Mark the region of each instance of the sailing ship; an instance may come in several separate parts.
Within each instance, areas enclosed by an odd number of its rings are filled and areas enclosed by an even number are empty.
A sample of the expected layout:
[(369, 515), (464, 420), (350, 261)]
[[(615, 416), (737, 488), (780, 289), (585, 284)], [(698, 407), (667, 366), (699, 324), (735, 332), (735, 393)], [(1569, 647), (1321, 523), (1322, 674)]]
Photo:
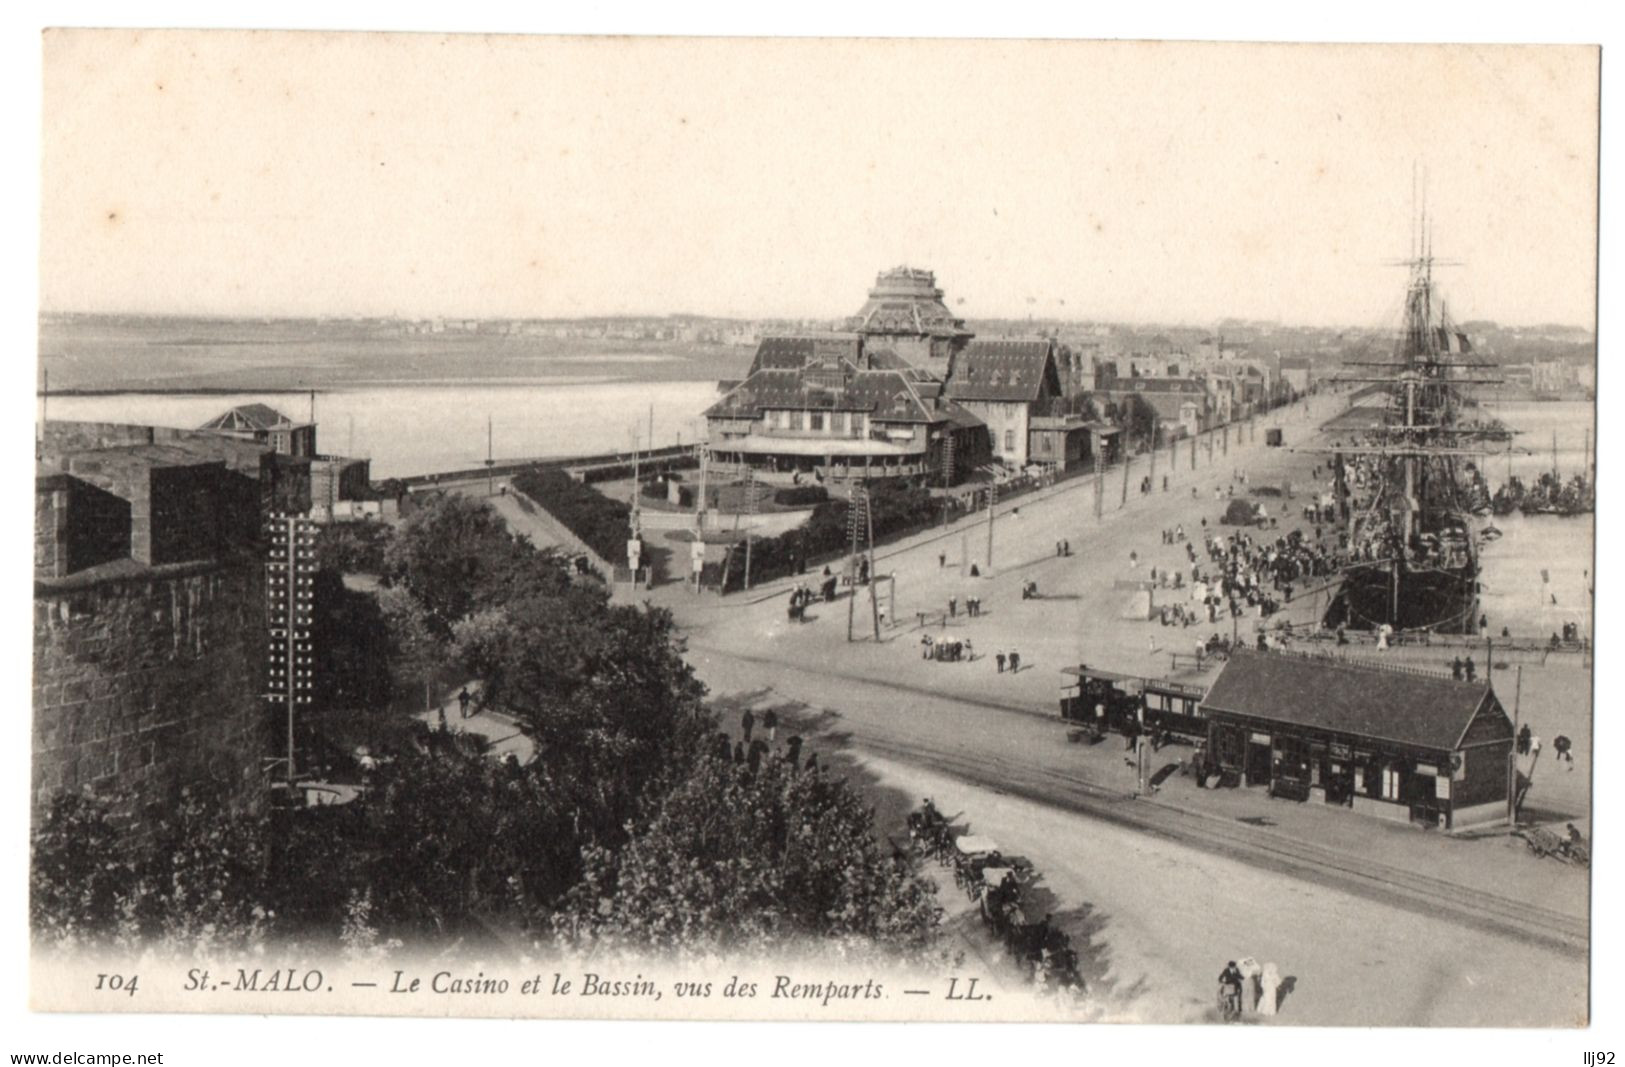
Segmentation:
[(1341, 380), (1371, 383), (1378, 405), (1369, 424), (1332, 447), (1336, 499), (1343, 528), (1346, 558), (1340, 590), (1329, 602), (1324, 622), (1333, 627), (1472, 633), (1478, 624), (1479, 563), (1471, 516), (1488, 511), (1489, 501), (1478, 464), (1489, 441), (1509, 441), (1511, 431), (1479, 410), (1461, 387), (1497, 381), (1483, 376), (1487, 365), (1474, 356), (1471, 340), (1452, 321), (1434, 286), (1431, 242), (1424, 219), (1420, 241), (1414, 238), (1404, 318), (1390, 359), (1348, 365), (1366, 368), (1359, 376)]

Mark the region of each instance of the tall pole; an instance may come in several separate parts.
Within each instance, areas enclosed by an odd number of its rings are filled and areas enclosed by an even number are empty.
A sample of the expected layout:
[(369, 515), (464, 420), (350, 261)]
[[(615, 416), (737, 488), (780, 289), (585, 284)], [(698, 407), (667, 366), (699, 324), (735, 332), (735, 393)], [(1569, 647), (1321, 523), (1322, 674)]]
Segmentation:
[(878, 576), (875, 569), (872, 510), (868, 505), (866, 490), (864, 515), (866, 534), (866, 556), (868, 563), (871, 609), (875, 639), (878, 644), (881, 639), (878, 605)]
[(990, 574), (993, 568), (994, 558), (994, 529), (997, 486), (996, 482), (989, 485), (988, 494), (987, 521), (986, 566)]
[(700, 470), (700, 494), (696, 504), (696, 528), (702, 531), (704, 526), (704, 517), (708, 502), (707, 489), (709, 450), (708, 446), (702, 443), (697, 448)]
[(1154, 413), (1152, 420), (1152, 427), (1149, 454), (1149, 477), (1154, 490), (1155, 487), (1157, 439), (1157, 420)]
[(851, 492), (847, 516), (850, 544), (848, 569), (851, 582), (848, 617), (847, 639), (850, 644), (854, 639), (855, 617), (855, 605), (857, 597), (857, 563), (859, 522), (857, 509), (863, 505), (863, 498), (865, 490), (861, 487), (854, 487)]
[(1517, 739), (1519, 728), (1519, 707), (1521, 695), (1521, 663), (1516, 667), (1516, 674), (1513, 719), (1513, 732), (1514, 738), (1508, 759), (1508, 777), (1507, 826), (1516, 826), (1516, 804), (1517, 782), (1516, 760), (1517, 752)]
[(1129, 478), (1131, 462), (1131, 457), (1125, 449), (1125, 453), (1122, 458), (1123, 464), (1123, 478), (1121, 490), (1120, 504), (1120, 508), (1125, 507), (1127, 499)]
[(488, 474), (488, 496), (494, 496), (494, 476), (493, 423), (492, 416), (488, 413), (488, 449), (486, 463)]
[(746, 503), (747, 513), (751, 521), (746, 525), (746, 545), (744, 579), (744, 588), (749, 591), (751, 580), (751, 568), (753, 537), (754, 520), (756, 513), (756, 494), (754, 480), (754, 468), (747, 467), (746, 490)]
[(1101, 455), (1098, 450), (1094, 457), (1095, 475), (1094, 480), (1094, 512), (1097, 522), (1102, 519), (1103, 499), (1103, 475)]

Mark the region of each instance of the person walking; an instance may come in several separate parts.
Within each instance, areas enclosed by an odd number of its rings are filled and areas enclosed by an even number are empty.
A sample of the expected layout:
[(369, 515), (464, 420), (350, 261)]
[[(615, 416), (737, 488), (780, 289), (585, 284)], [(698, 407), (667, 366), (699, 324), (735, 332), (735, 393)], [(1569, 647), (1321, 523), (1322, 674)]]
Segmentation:
[(1019, 652), (1011, 651), (1008, 656), (1010, 671), (1013, 674), (1019, 670), (1020, 658)]
[(1466, 681), (1471, 682), (1476, 681), (1476, 668), (1473, 658), (1469, 657), (1464, 660), (1464, 675)]
[(746, 708), (743, 713), (741, 718), (742, 734), (744, 742), (749, 743), (754, 728), (756, 719), (751, 709)]
[(1000, 650), (995, 656), (998, 673), (1004, 673), (1006, 662), (1006, 654)]
[(1460, 656), (1453, 658), (1452, 667), (1452, 675), (1453, 679), (1459, 681), (1463, 680), (1464, 674), (1464, 670)]
[(946, 552), (939, 552), (939, 569), (945, 568), (946, 560)]
[(775, 711), (770, 708), (764, 714), (762, 723), (768, 734), (768, 741), (770, 744), (776, 741), (776, 732), (778, 724), (778, 719)]
[(958, 601), (956, 596), (949, 596), (947, 604), (949, 617), (953, 618), (957, 616), (957, 611)]
[(473, 697), (465, 685), (458, 694), (461, 718), (466, 719), (469, 717), (469, 706)]

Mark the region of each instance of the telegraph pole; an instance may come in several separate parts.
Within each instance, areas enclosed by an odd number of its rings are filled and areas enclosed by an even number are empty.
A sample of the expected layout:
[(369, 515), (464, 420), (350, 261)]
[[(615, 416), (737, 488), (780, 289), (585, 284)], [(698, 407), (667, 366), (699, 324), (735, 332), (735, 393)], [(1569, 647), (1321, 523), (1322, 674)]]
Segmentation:
[(488, 413), (488, 444), (487, 457), (485, 463), (488, 473), (488, 496), (494, 496), (494, 464), (493, 441), (493, 424), (492, 417)]
[(1094, 511), (1097, 522), (1102, 519), (1103, 499), (1103, 475), (1101, 453), (1097, 450), (1094, 456), (1095, 475), (1094, 480)]
[(1158, 428), (1156, 416), (1153, 414), (1149, 453), (1149, 476), (1153, 489), (1155, 488), (1156, 470), (1157, 432)]
[(851, 491), (847, 515), (849, 550), (847, 570), (851, 586), (849, 601), (847, 636), (848, 643), (854, 641), (855, 615), (855, 604), (858, 593), (857, 576), (857, 566), (859, 527), (858, 509), (864, 506), (865, 488), (855, 486)]
[(266, 521), (270, 544), (267, 563), (267, 598), (269, 638), (267, 699), (284, 705), (286, 717), (286, 783), (291, 798), (296, 783), (296, 713), (298, 706), (311, 704), (312, 674), (311, 618), (315, 564), (314, 524), (307, 518), (276, 512)]
[(1519, 707), (1521, 695), (1521, 663), (1516, 667), (1513, 719), (1513, 743), (1508, 756), (1508, 779), (1507, 826), (1516, 827), (1517, 761), (1517, 739), (1519, 728)]
[[(869, 505), (868, 490), (864, 490), (864, 519), (866, 531), (866, 557), (868, 562), (869, 584), (875, 641), (879, 644), (881, 637), (878, 604), (878, 589), (879, 579), (875, 569), (872, 511)], [(895, 620), (894, 582), (892, 596), (893, 619)]]
[(997, 482), (989, 484), (988, 494), (987, 544), (986, 551), (986, 566), (989, 572), (993, 571), (994, 557), (994, 527), (997, 490)]
[(751, 582), (751, 566), (754, 520), (756, 513), (756, 496), (754, 476), (754, 468), (747, 466), (745, 492), (746, 490), (746, 513), (749, 520), (746, 527), (746, 545), (744, 579), (744, 589), (749, 591)]

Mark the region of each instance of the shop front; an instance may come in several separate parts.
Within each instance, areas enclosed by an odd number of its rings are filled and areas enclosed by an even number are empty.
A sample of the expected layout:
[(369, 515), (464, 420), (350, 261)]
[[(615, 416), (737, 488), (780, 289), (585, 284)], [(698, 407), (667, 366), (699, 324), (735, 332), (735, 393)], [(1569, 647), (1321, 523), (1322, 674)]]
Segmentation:
[(1504, 815), (1513, 730), (1490, 685), (1284, 654), (1240, 652), (1230, 660), (1204, 700), (1211, 752), (1226, 780), (1264, 789), (1274, 798), (1347, 807), (1373, 817), (1446, 829), (1483, 824)]

